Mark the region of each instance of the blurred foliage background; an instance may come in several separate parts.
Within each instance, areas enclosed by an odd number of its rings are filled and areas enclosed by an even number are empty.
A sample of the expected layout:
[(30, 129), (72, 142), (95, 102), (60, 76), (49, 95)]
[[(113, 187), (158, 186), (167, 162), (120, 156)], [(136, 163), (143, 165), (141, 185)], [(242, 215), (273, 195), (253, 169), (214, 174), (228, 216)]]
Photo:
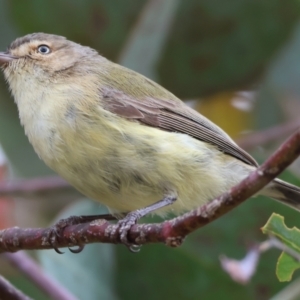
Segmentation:
[[(95, 48), (103, 55), (154, 79), (219, 125), (262, 162), (297, 126), (300, 107), (300, 2), (295, 0), (189, 0), (109, 0), (51, 0), (0, 0), (0, 49), (4, 50), (12, 40), (25, 34), (39, 31), (63, 35), (72, 40)], [(299, 214), (268, 199), (258, 197), (247, 202), (221, 219), (191, 235), (180, 249), (171, 249), (161, 245), (144, 246), (139, 254), (133, 255), (124, 246), (104, 245), (88, 245), (82, 253), (58, 255), (53, 251), (41, 251), (34, 255), (46, 273), (50, 274), (80, 299), (173, 299), (269, 299), (287, 286), (275, 278), (275, 264), (278, 252), (270, 251), (262, 257), (256, 274), (250, 283), (243, 286), (234, 282), (220, 269), (219, 254), (242, 258), (249, 245), (264, 239), (260, 229), (273, 211), (284, 215), (288, 226), (300, 226)], [(0, 218), (2, 227), (17, 226), (45, 226), (62, 216), (86, 214), (105, 209), (71, 191), (68, 195), (53, 194), (38, 196), (0, 199)], [(1, 74), (0, 87), (0, 142), (8, 162), (8, 171), (2, 166), (1, 178), (27, 178), (54, 174), (38, 158), (29, 144), (19, 123), (17, 110)], [(0, 273), (34, 299), (49, 299), (2, 259)], [(300, 186), (300, 162), (296, 163), (281, 177)], [(262, 133), (256, 136), (253, 131)]]

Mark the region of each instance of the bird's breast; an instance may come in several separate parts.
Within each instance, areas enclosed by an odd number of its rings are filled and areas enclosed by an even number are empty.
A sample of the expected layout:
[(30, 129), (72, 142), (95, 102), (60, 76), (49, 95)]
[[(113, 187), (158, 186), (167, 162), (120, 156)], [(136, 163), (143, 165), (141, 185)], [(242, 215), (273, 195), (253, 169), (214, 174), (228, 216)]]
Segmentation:
[(236, 159), (223, 154), (214, 147), (184, 134), (168, 132), (142, 125), (137, 122), (127, 120), (107, 112), (101, 107), (94, 107), (89, 110), (85, 104), (81, 102), (81, 106), (72, 100), (58, 110), (53, 108), (45, 110), (41, 108), (38, 114), (34, 114), (34, 120), (27, 127), (26, 131), (36, 151), (49, 167), (53, 169), (85, 195), (106, 205), (115, 211), (129, 211), (141, 208), (160, 200), (168, 193), (177, 194), (179, 199), (168, 209), (178, 212), (188, 210), (217, 196), (242, 178), (236, 171)]

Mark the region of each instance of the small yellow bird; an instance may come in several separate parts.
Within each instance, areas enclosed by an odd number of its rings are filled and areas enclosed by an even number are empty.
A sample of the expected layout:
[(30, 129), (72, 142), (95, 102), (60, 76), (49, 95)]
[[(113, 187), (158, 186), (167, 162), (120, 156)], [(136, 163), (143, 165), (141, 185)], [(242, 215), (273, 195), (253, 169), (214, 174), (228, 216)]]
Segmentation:
[[(257, 167), (256, 161), (244, 151), (221, 129), (202, 115), (187, 106), (174, 95), (156, 83), (141, 75), (108, 60), (89, 47), (83, 46), (68, 40), (63, 37), (44, 33), (33, 33), (20, 38), (11, 43), (6, 52), (0, 53), (0, 63), (19, 111), (20, 120), (30, 141), (40, 158), (50, 167), (86, 196), (104, 204), (114, 213), (129, 213), (121, 222), (121, 240), (127, 243), (127, 232), (137, 220), (148, 213), (164, 214), (169, 211), (178, 214), (192, 209), (212, 200), (238, 183)], [(300, 188), (276, 179), (259, 192), (300, 210)]]

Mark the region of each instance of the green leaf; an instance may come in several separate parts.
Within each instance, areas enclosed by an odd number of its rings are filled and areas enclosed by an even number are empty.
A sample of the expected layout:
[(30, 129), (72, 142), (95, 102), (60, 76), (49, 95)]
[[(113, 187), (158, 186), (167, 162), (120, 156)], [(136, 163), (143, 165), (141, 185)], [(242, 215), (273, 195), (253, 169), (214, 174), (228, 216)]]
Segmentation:
[(263, 233), (275, 236), (279, 238), (284, 244), (291, 248), (300, 253), (300, 231), (298, 228), (294, 227), (291, 229), (286, 226), (284, 222), (284, 217), (278, 214), (274, 213), (273, 213), (266, 224), (262, 227), (262, 229)]
[[(298, 228), (294, 227), (290, 229), (285, 225), (284, 221), (284, 217), (278, 214), (273, 213), (266, 224), (262, 229), (263, 233), (275, 236), (285, 245), (290, 248), (294, 250), (298, 253), (300, 253), (300, 231)], [(283, 252), (278, 259), (276, 271), (277, 276), (280, 281), (290, 281), (295, 270), (300, 269), (300, 263), (296, 259), (292, 257), (287, 253)]]
[(278, 260), (276, 268), (276, 274), (280, 282), (290, 281), (292, 278), (292, 276), (295, 271), (300, 268), (300, 263), (297, 261), (292, 257), (284, 252), (282, 252)]

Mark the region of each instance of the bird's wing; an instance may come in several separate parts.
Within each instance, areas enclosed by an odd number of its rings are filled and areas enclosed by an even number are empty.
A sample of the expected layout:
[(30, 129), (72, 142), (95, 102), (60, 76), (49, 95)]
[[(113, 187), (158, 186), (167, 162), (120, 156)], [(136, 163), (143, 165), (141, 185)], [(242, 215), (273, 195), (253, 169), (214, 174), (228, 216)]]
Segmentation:
[(101, 92), (104, 102), (104, 107), (111, 112), (128, 119), (136, 120), (142, 124), (172, 132), (178, 132), (187, 134), (197, 139), (211, 144), (219, 148), (219, 150), (236, 158), (250, 165), (258, 166), (254, 158), (238, 146), (234, 142), (225, 132), (209, 120), (194, 110), (190, 108), (180, 101), (167, 100), (163, 99), (156, 99), (152, 97), (146, 97), (141, 101), (125, 94), (123, 91), (107, 89)]

